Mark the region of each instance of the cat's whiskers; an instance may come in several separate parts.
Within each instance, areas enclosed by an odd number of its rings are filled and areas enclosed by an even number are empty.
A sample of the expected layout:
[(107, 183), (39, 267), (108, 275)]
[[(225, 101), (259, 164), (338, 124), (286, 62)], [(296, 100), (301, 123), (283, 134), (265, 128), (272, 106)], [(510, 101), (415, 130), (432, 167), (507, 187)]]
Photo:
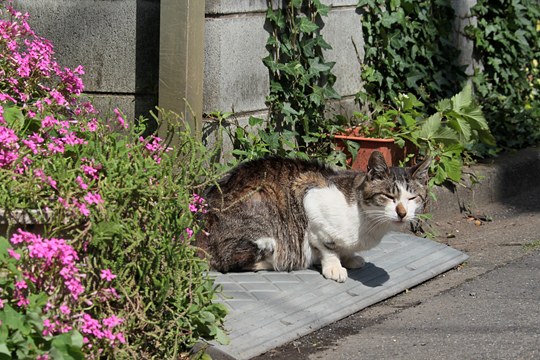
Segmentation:
[(364, 233), (368, 234), (375, 230), (376, 228), (385, 223), (391, 222), (391, 220), (386, 214), (384, 210), (376, 209), (363, 209), (360, 213), (363, 217), (366, 223), (367, 227)]

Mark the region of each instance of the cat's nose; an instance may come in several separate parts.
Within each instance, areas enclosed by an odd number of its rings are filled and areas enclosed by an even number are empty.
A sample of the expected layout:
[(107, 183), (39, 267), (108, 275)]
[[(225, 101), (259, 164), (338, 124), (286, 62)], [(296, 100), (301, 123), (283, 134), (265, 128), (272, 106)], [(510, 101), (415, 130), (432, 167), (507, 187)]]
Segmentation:
[(396, 207), (396, 212), (398, 216), (401, 220), (407, 215), (407, 211), (403, 204), (401, 203), (399, 203)]

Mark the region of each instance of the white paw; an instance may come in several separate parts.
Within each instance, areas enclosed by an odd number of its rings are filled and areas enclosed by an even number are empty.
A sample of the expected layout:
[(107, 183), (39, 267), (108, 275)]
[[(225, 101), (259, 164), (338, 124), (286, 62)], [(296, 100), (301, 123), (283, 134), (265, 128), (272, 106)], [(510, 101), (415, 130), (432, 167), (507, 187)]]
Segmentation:
[(322, 272), (323, 276), (328, 279), (334, 280), (338, 282), (343, 282), (347, 279), (348, 275), (347, 276), (347, 271), (345, 268), (338, 264), (335, 264), (324, 267), (323, 266)]
[(365, 261), (362, 257), (358, 255), (354, 255), (354, 256), (344, 258), (341, 262), (343, 266), (349, 269), (355, 269), (363, 267), (365, 265)]

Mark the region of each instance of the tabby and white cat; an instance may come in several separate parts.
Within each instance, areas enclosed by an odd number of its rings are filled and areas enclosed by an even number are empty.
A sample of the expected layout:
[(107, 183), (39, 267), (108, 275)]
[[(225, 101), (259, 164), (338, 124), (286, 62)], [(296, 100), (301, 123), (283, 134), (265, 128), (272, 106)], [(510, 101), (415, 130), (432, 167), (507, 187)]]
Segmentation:
[(369, 161), (367, 174), (348, 170), (338, 170), (318, 162), (272, 157), (250, 161), (237, 166), (214, 186), (210, 187), (205, 194), (209, 209), (204, 215), (206, 223), (206, 232), (198, 235), (196, 243), (208, 256), (212, 269), (224, 272), (268, 270), (287, 271), (307, 268), (314, 264), (320, 264), (324, 277), (340, 282), (346, 281), (348, 268), (358, 268), (364, 266), (364, 260), (358, 253), (378, 245), (384, 235), (393, 230), (399, 225), (411, 221), (426, 199), (429, 159), (413, 167), (407, 168), (389, 168), (380, 152), (374, 152)]

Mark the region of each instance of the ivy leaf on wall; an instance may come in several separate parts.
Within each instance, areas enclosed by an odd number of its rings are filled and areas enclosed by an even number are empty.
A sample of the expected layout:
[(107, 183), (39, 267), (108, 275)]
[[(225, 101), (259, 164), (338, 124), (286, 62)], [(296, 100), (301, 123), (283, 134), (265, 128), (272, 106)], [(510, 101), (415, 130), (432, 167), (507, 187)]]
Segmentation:
[(299, 26), (300, 31), (307, 33), (311, 33), (319, 29), (319, 26), (314, 23), (305, 17), (301, 18)]

